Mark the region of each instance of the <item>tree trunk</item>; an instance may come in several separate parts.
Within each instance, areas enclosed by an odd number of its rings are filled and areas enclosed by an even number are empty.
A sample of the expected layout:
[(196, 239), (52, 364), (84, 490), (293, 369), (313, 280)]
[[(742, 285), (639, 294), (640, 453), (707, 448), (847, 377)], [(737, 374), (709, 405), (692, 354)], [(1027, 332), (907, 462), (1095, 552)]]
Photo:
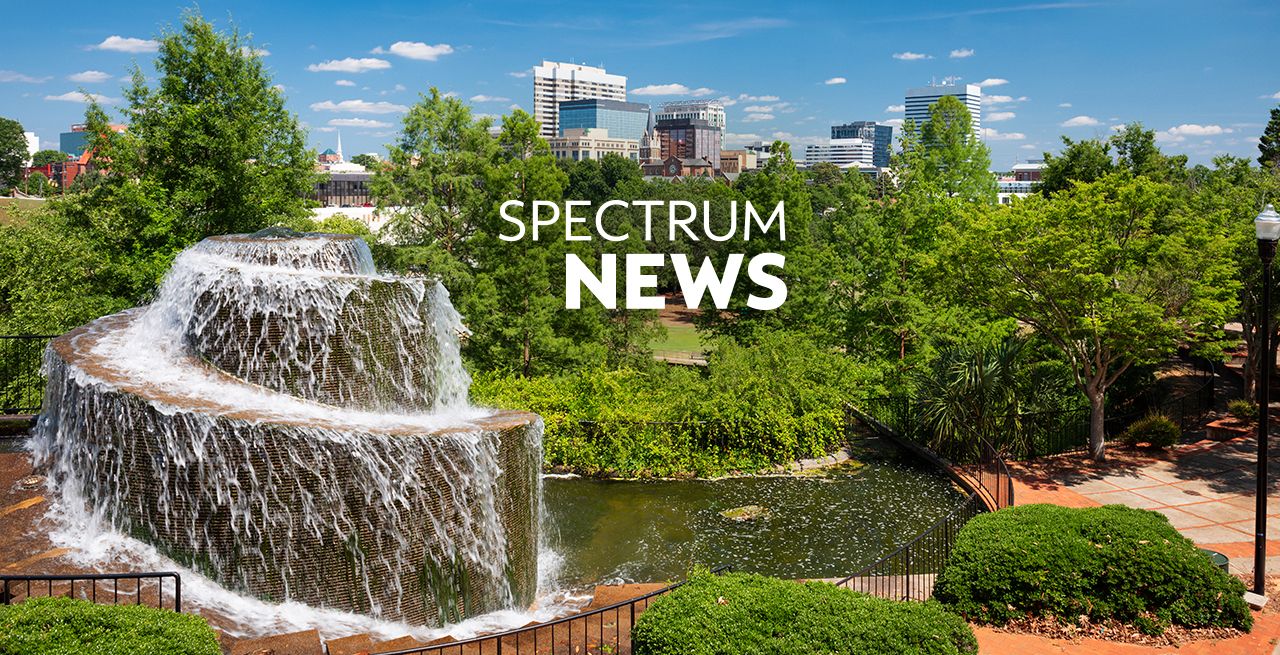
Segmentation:
[(1089, 447), (1090, 457), (1096, 462), (1105, 461), (1105, 391), (1090, 387), (1085, 392), (1090, 404), (1090, 424)]

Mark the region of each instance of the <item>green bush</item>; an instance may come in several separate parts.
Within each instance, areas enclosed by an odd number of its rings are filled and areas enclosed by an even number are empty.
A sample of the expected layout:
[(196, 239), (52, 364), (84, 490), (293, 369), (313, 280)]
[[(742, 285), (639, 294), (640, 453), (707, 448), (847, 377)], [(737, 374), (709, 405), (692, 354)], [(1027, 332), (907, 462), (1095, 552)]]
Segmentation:
[(1257, 419), (1259, 407), (1257, 403), (1247, 399), (1241, 398), (1229, 401), (1227, 406), (1228, 412), (1231, 416), (1242, 421), (1251, 421)]
[(16, 605), (0, 607), (0, 652), (9, 655), (61, 655), (69, 653), (91, 653), (99, 655), (219, 655), (221, 651), (215, 634), (205, 621), (197, 616), (134, 605), (105, 605), (65, 598), (35, 598)]
[(658, 599), (638, 619), (631, 635), (635, 655), (807, 654), (840, 655), (892, 655), (977, 653), (977, 642), (968, 624), (933, 601), (923, 603), (890, 601), (846, 590), (821, 582), (798, 583), (750, 574), (716, 575), (703, 571), (695, 573), (687, 584)]
[(796, 336), (772, 333), (750, 348), (727, 340), (718, 341), (706, 370), (689, 367), (657, 367), (647, 370), (590, 369), (552, 376), (524, 377), (514, 374), (483, 372), (475, 374), (470, 393), (475, 404), (533, 411), (546, 422), (543, 443), (545, 464), (589, 475), (634, 477), (694, 474), (710, 477), (734, 470), (755, 471), (779, 463), (826, 455), (845, 442), (844, 402), (875, 394), (880, 371), (839, 354), (828, 352)]
[(1128, 445), (1135, 446), (1141, 443), (1146, 443), (1155, 448), (1165, 448), (1175, 445), (1181, 437), (1181, 431), (1177, 424), (1167, 417), (1160, 414), (1150, 414), (1129, 425), (1121, 435), (1121, 440)]
[(1249, 630), (1253, 619), (1243, 599), (1244, 584), (1219, 569), (1159, 513), (1116, 505), (1081, 509), (1029, 504), (975, 517), (959, 533), (946, 567), (934, 587), (935, 598), (971, 620), (999, 624), (1026, 617), (1050, 617), (1071, 624), (1084, 614), (1096, 620), (1112, 618), (1134, 624), (1148, 633), (1159, 634), (1171, 623), (1190, 627), (1223, 626)]

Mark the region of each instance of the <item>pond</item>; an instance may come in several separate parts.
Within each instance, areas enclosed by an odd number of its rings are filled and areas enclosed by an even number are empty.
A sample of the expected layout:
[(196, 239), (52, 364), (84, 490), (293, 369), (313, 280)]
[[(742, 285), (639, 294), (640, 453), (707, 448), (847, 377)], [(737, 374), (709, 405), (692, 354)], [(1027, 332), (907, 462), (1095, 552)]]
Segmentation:
[[(863, 466), (827, 477), (764, 477), (685, 481), (624, 481), (547, 477), (543, 496), (548, 517), (546, 544), (561, 558), (555, 576), (558, 585), (571, 587), (605, 583), (665, 581), (682, 578), (695, 565), (731, 564), (737, 570), (788, 578), (829, 578), (846, 576), (919, 534), (966, 497), (943, 473), (890, 445), (874, 439), (859, 443), (852, 454)], [(767, 507), (767, 518), (733, 522), (720, 512), (747, 505)]]

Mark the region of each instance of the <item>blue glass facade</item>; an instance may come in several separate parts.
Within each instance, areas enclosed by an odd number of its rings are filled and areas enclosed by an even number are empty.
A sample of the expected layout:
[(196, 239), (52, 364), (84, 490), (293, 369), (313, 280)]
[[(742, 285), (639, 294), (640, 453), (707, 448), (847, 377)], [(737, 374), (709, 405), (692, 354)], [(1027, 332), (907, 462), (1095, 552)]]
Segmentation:
[(836, 125), (831, 128), (831, 139), (861, 138), (864, 142), (869, 141), (873, 143), (873, 165), (879, 167), (889, 167), (892, 148), (892, 126), (880, 124), (870, 121), (858, 121), (842, 125)]
[(607, 129), (611, 138), (633, 139), (639, 141), (645, 133), (649, 115), (649, 106), (645, 104), (602, 99), (585, 99), (559, 102), (559, 122), (560, 136), (566, 129), (601, 128)]

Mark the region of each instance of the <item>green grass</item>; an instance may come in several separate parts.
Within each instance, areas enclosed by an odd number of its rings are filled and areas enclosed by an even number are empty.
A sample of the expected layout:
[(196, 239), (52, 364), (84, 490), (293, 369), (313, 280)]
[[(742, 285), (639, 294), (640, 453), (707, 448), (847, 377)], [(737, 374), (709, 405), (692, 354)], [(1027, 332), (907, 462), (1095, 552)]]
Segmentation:
[(666, 325), (666, 338), (653, 341), (652, 347), (657, 350), (688, 352), (700, 352), (703, 348), (700, 335), (694, 325), (681, 323), (677, 325)]
[(24, 210), (29, 210), (39, 208), (44, 205), (44, 201), (27, 199), (11, 198), (0, 198), (0, 224), (8, 224), (13, 220), (13, 216), (10, 210), (15, 207)]

